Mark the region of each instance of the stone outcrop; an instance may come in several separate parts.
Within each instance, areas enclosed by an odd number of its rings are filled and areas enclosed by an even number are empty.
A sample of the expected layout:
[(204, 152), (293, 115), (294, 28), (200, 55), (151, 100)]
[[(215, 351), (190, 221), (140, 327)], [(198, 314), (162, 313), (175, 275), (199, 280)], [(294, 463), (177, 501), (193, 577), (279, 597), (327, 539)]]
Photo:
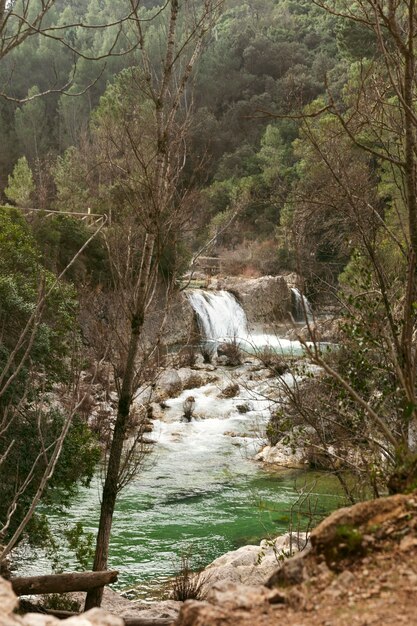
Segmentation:
[[(152, 396), (153, 404), (163, 402), (168, 399), (177, 397), (185, 390), (197, 388), (218, 380), (218, 375), (213, 371), (212, 366), (204, 366), (197, 369), (189, 368), (164, 368), (156, 379), (152, 392)], [(136, 396), (139, 405), (142, 399), (148, 400), (150, 394), (150, 390), (148, 384), (140, 390), (139, 389)], [(154, 417), (159, 413), (155, 406)]]
[(279, 322), (288, 319), (291, 311), (292, 304), (290, 288), (284, 276), (262, 276), (262, 277), (250, 279), (244, 279), (237, 277), (230, 277), (218, 280), (215, 286), (229, 291), (233, 293), (239, 301), (244, 309), (250, 324)]
[(316, 320), (308, 325), (301, 328), (293, 328), (288, 331), (287, 336), (290, 340), (296, 340), (301, 339), (305, 341), (311, 341), (312, 335), (316, 341), (336, 343), (340, 340), (340, 319), (336, 318), (327, 318), (329, 319)]
[(305, 468), (309, 462), (306, 456), (306, 452), (303, 447), (295, 448), (287, 444), (279, 442), (274, 446), (266, 446), (255, 456), (255, 460), (263, 463), (267, 465), (277, 466), (298, 469), (299, 468)]
[(286, 558), (304, 548), (307, 541), (305, 533), (287, 533), (270, 541), (264, 540), (258, 545), (246, 545), (234, 551), (229, 552), (221, 556), (204, 569), (208, 586), (212, 587), (219, 582), (240, 583), (247, 585), (264, 585), (279, 565), (281, 559)]
[(336, 511), (321, 523), (313, 532), (311, 538), (312, 548), (284, 561), (265, 585), (249, 586), (236, 582), (218, 582), (213, 586), (204, 602), (190, 601), (184, 603), (175, 626), (275, 626), (280, 623), (289, 626), (315, 626), (319, 624), (337, 626), (376, 624), (386, 626), (416, 624), (415, 601), (417, 590), (417, 492), (407, 495), (400, 495), (362, 503)]

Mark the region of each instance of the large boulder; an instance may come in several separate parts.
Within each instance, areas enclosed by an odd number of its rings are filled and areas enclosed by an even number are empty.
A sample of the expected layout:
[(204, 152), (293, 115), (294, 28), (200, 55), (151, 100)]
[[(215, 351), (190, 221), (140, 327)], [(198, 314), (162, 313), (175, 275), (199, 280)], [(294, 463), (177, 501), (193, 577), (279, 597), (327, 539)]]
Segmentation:
[(154, 399), (158, 402), (165, 399), (177, 397), (183, 391), (183, 384), (177, 370), (171, 368), (167, 368), (159, 375), (154, 391)]
[(219, 582), (226, 582), (241, 583), (247, 585), (265, 584), (278, 567), (280, 567), (281, 559), (297, 552), (306, 546), (307, 540), (305, 533), (287, 533), (270, 541), (264, 540), (258, 545), (247, 545), (222, 555), (210, 564), (204, 571), (206, 577), (207, 585), (211, 587)]
[(285, 467), (297, 469), (298, 468), (305, 468), (308, 463), (306, 456), (306, 452), (303, 447), (297, 448), (293, 448), (292, 446), (282, 442), (278, 442), (275, 446), (266, 446), (255, 456), (255, 460), (263, 462), (265, 465)]

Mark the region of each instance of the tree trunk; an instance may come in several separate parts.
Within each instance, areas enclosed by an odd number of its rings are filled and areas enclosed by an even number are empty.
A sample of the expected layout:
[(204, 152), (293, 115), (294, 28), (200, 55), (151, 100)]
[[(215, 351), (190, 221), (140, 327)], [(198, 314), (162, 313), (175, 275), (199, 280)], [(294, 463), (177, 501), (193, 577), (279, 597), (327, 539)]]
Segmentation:
[[(133, 387), (135, 375), (135, 368), (139, 342), (144, 320), (145, 307), (155, 239), (152, 235), (146, 235), (142, 256), (142, 260), (138, 283), (138, 292), (136, 297), (135, 312), (131, 319), (131, 329), (128, 352), (118, 404), (118, 411), (113, 434), (103, 492), (93, 571), (99, 571), (107, 569), (110, 538), (113, 516), (118, 490), (119, 475), (124, 442), (126, 435), (131, 404), (134, 391)], [(86, 597), (85, 610), (101, 605), (103, 587), (90, 590)]]

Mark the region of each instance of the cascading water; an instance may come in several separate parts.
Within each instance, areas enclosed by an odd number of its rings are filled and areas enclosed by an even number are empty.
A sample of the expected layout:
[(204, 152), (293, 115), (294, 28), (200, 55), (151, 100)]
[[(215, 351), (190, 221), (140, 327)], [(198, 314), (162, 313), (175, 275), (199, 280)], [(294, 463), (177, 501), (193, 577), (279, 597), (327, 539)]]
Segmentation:
[(189, 300), (193, 308), (197, 315), (198, 323), (203, 336), (207, 341), (220, 341), (230, 339), (242, 339), (246, 338), (248, 334), (246, 314), (241, 306), (234, 296), (229, 292), (223, 290), (218, 291), (190, 290), (187, 294)]
[(305, 295), (300, 292), (297, 288), (291, 288), (292, 297), (293, 305), (293, 310), (294, 320), (298, 322), (305, 322), (307, 317), (307, 321), (313, 320), (313, 315), (310, 303), (309, 302)]
[[(231, 292), (223, 291), (207, 291), (199, 289), (187, 291), (187, 296), (195, 312), (203, 340), (214, 346), (220, 342), (233, 340), (238, 342), (243, 351), (250, 353), (256, 353), (265, 348), (284, 354), (302, 354), (301, 343), (283, 338), (276, 335), (262, 332), (249, 332), (245, 311)], [(310, 306), (307, 301), (307, 312), (311, 313)], [(301, 299), (301, 294), (297, 291)]]

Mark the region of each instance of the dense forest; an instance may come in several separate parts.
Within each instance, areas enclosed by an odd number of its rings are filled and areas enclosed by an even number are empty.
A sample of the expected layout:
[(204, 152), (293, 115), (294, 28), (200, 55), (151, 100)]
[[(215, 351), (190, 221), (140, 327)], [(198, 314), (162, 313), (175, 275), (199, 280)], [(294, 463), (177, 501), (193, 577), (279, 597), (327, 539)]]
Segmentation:
[[(352, 501), (359, 497), (342, 472), (357, 472), (363, 496), (414, 488), (416, 479), (417, 361), (415, 346), (417, 251), (415, 4), (374, 0), (275, 0), (168, 2), (112, 2), (108, 0), (0, 1), (0, 451), (0, 564), (21, 541), (55, 544), (39, 503), (63, 511), (81, 486), (90, 484), (105, 450), (107, 464), (94, 569), (106, 570), (113, 514), (117, 496), (144, 459), (141, 412), (132, 408), (136, 390), (157, 379), (167, 315), (182, 286), (181, 279), (200, 255), (220, 258), (223, 275), (249, 277), (297, 273), (300, 286), (319, 312), (332, 310), (338, 320), (338, 350), (322, 353), (316, 323), (306, 324), (305, 359), (321, 367), (321, 377), (307, 376), (305, 384), (287, 389), (287, 405), (274, 411), (267, 431), (271, 444), (299, 432), (314, 432), (316, 447), (354, 445), (358, 456), (330, 462)], [(90, 424), (91, 385), (110, 385), (117, 398), (113, 424)], [(143, 339), (152, 311), (154, 316), (152, 341)], [(100, 603), (100, 592), (90, 592), (87, 607)], [(270, 360), (272, 375), (279, 378), (277, 366)]]
[[(300, 178), (300, 160), (296, 146), (300, 123), (284, 117), (324, 95), (328, 87), (338, 100), (350, 73), (369, 45), (365, 36), (352, 27), (340, 24), (312, 2), (288, 2), (229, 3), (206, 41), (192, 85), (187, 86), (187, 97), (192, 107), (186, 165), (182, 174), (181, 184), (194, 191), (200, 211), (193, 215), (194, 236), (187, 237), (187, 245), (193, 247), (226, 222), (237, 197), (244, 197), (238, 218), (217, 242), (218, 251), (227, 251), (232, 271), (241, 271), (246, 262), (262, 273), (276, 273), (295, 265), (283, 238), (279, 236), (278, 227), (285, 214), (292, 185)], [(127, 85), (141, 52), (137, 49), (121, 54), (127, 46), (120, 37), (112, 56), (101, 61), (74, 58), (74, 53), (59, 42), (41, 37), (32, 37), (7, 55), (2, 64), (2, 81), (9, 96), (21, 100), (49, 90), (58, 92), (20, 104), (3, 98), (1, 106), (2, 145), (0, 159), (0, 189), (7, 197), (7, 181), (19, 159), (25, 156), (34, 182), (26, 202), (40, 208), (104, 212), (117, 205), (117, 192), (95, 165), (101, 160), (99, 137), (107, 123), (108, 104), (119, 96), (121, 105), (131, 107)], [(47, 18), (59, 26), (74, 21), (87, 21), (94, 15), (111, 22), (120, 17), (113, 3), (65, 3), (65, 10), (57, 2)], [(109, 47), (113, 33), (79, 32), (75, 27), (69, 37), (73, 46), (91, 57), (98, 57)], [(157, 68), (161, 55), (158, 28), (155, 23), (148, 34), (150, 63)], [(343, 256), (338, 244), (328, 241), (317, 257)], [(58, 88), (71, 82), (63, 95)]]

